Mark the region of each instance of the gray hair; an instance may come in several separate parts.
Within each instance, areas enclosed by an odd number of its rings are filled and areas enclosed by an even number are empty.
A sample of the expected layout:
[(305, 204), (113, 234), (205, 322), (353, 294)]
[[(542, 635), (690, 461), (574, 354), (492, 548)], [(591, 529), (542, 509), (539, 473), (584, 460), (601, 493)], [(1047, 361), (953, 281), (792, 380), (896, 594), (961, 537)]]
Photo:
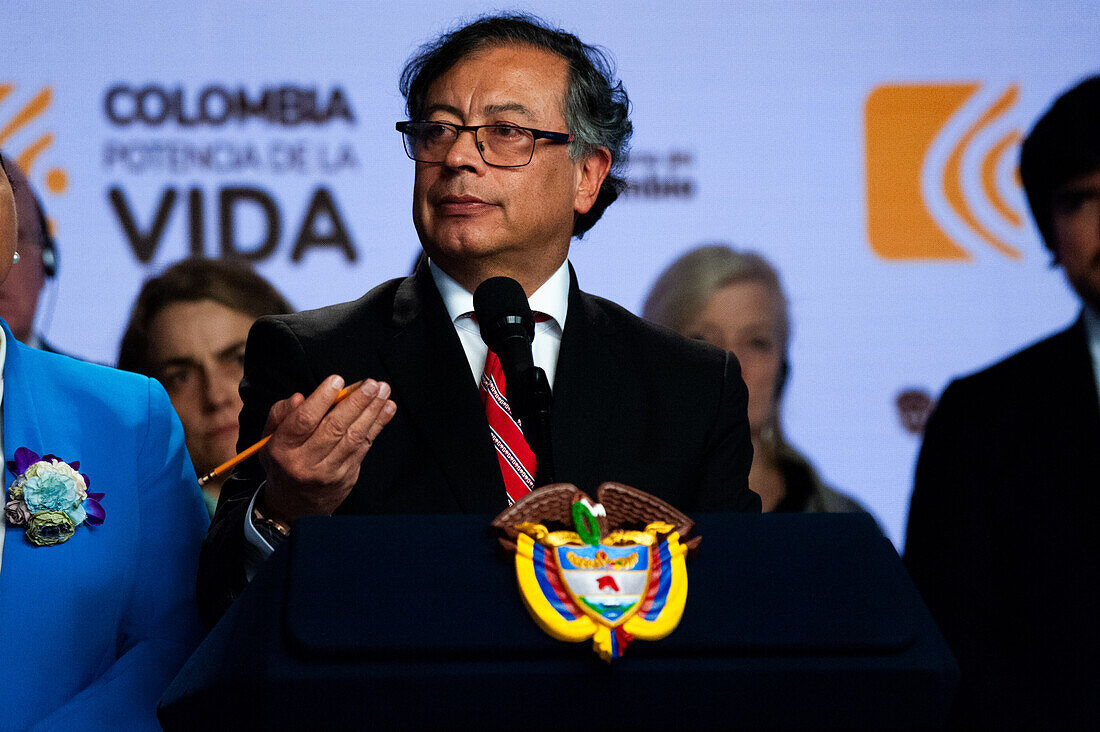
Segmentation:
[(742, 282), (753, 282), (762, 284), (770, 290), (779, 304), (779, 337), (783, 354), (787, 353), (790, 331), (788, 303), (777, 272), (765, 258), (755, 252), (739, 252), (724, 244), (711, 244), (697, 247), (682, 255), (661, 273), (648, 295), (643, 310), (643, 318), (669, 328), (683, 335), (689, 335), (686, 331), (714, 293), (727, 285)]

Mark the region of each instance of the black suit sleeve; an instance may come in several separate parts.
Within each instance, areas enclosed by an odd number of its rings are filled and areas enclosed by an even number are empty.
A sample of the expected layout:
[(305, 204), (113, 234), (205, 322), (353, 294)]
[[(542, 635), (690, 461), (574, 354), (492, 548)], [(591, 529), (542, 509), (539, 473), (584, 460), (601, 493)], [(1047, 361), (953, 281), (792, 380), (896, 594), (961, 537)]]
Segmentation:
[[(992, 528), (993, 510), (989, 484), (995, 473), (990, 444), (989, 405), (967, 385), (956, 382), (948, 386), (927, 426), (918, 461), (907, 526), (904, 562), (913, 580), (959, 662), (962, 674), (958, 700), (965, 706), (979, 691), (974, 688), (975, 679), (987, 679), (1002, 652), (1005, 631), (1001, 627), (996, 587), (996, 540)], [(967, 710), (956, 705), (956, 721), (969, 724)]]
[[(245, 562), (251, 548), (245, 539), (243, 529), (249, 503), (264, 479), (264, 473), (258, 459), (254, 457), (240, 465), (223, 485), (214, 519), (202, 547), (197, 582), (197, 596), (203, 622), (212, 627), (246, 585)], [(292, 330), (282, 321), (264, 318), (256, 322), (250, 331), (246, 347), (244, 374), (240, 389), (243, 405), (239, 420), (238, 452), (261, 438), (270, 408), (276, 402), (298, 392), (308, 395), (320, 382), (311, 370), (300, 341)]]
[(741, 376), (739, 363), (731, 353), (726, 353), (720, 404), (714, 424), (708, 434), (700, 482), (699, 511), (716, 511), (761, 512), (761, 498), (748, 488), (748, 477), (753, 455), (747, 412), (748, 392)]

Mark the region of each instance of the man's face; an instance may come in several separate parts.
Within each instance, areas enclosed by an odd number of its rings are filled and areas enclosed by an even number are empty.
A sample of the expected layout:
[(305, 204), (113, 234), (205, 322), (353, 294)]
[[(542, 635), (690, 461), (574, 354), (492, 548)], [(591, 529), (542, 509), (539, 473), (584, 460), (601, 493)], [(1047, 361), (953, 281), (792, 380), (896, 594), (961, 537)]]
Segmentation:
[(255, 318), (210, 300), (178, 302), (165, 307), (155, 315), (150, 324), (149, 360), (155, 376), (164, 386), (184, 428), (186, 444), (198, 476), (205, 474), (234, 455), (238, 432), (238, 417), (242, 404), (238, 389), (243, 373), (243, 361), (246, 337)]
[(40, 221), (35, 200), (25, 176), (11, 161), (4, 161), (10, 174), (18, 222), (18, 241), (16, 249), (20, 254), (20, 261), (12, 266), (7, 278), (0, 284), (0, 314), (8, 323), (17, 339), (26, 342), (32, 336), (39, 295), (44, 285), (44, 272), (42, 256)]
[[(529, 294), (564, 262), (572, 233), (574, 213), (590, 209), (610, 163), (610, 155), (599, 154), (573, 161), (566, 145), (538, 139), (531, 163), (514, 169), (488, 166), (479, 155), (473, 133), (461, 133), (443, 163), (416, 163), (412, 217), (424, 249), (436, 263), (469, 290), (491, 275), (506, 275), (519, 280)], [(503, 124), (567, 133), (563, 110), (568, 74), (567, 62), (557, 55), (525, 46), (500, 46), (465, 57), (432, 83), (426, 96), (425, 119), (466, 125)]]
[(1055, 192), (1053, 203), (1053, 230), (1058, 257), (1070, 283), (1086, 303), (1090, 304), (1093, 309), (1100, 313), (1100, 168), (1064, 185)]

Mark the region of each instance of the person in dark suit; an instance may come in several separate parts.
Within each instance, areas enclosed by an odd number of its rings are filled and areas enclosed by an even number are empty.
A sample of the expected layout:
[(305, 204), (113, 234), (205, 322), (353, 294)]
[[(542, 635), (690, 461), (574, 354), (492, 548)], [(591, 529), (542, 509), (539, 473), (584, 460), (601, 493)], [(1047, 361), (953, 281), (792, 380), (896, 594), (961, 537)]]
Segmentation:
[(1020, 170), (1030, 208), (1047, 247), (1082, 301), (1082, 312), (1072, 326), (977, 374), (954, 381), (947, 388), (927, 426), (918, 464), (908, 523), (904, 562), (958, 659), (962, 676), (952, 720), (961, 727), (1062, 729), (1092, 726), (1100, 716), (1100, 676), (1095, 662), (1100, 649), (1100, 533), (1095, 525), (1100, 505), (1100, 76), (1094, 76), (1062, 95), (1037, 123), (1021, 147)]
[[(410, 121), (399, 124), (408, 156), (416, 161), (412, 217), (425, 253), (412, 277), (383, 284), (355, 302), (289, 316), (260, 319), (249, 335), (242, 388), (240, 448), (271, 432), (267, 449), (227, 481), (200, 561), (199, 598), (206, 621), (211, 623), (245, 585), (249, 574), (301, 515), (343, 513), (497, 512), (507, 507), (505, 448), (493, 441), (478, 378), (486, 379), (491, 360), (472, 315), (472, 293), (487, 277), (508, 276), (520, 283), (539, 319), (533, 342), (534, 362), (545, 370), (554, 390), (551, 430), (557, 479), (591, 492), (604, 480), (617, 480), (654, 493), (683, 510), (759, 510), (760, 500), (746, 486), (752, 451), (746, 414), (747, 392), (734, 356), (650, 326), (616, 305), (581, 291), (567, 260), (570, 241), (589, 230), (625, 184), (617, 173), (631, 132), (626, 95), (602, 52), (525, 15), (481, 18), (422, 48), (401, 75)], [(333, 407), (341, 386), (362, 379), (365, 384)]]

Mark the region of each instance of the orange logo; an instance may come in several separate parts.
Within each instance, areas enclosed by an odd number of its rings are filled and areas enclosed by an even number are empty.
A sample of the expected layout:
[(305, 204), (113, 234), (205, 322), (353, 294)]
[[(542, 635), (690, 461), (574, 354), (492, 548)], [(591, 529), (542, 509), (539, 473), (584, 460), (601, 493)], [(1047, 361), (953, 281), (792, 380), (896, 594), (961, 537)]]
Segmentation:
[[(27, 101), (19, 106), (10, 117), (0, 116), (0, 147), (4, 147), (13, 137), (36, 122), (51, 105), (53, 97), (52, 87), (43, 87)], [(47, 131), (37, 134), (30, 132), (32, 139), (21, 150), (12, 153), (12, 157), (33, 185), (35, 178), (34, 168), (39, 158), (54, 143), (55, 137), (54, 132)], [(67, 191), (69, 183), (68, 175), (64, 169), (53, 167), (46, 171), (42, 178), (44, 188), (54, 195), (62, 195)], [(14, 83), (0, 82), (0, 112), (4, 112), (3, 106), (16, 87)], [(54, 229), (54, 221), (49, 221), (50, 229)]]
[(1015, 261), (1024, 257), (1019, 246), (1024, 228), (1024, 219), (1014, 202), (1023, 200), (1015, 161), (1021, 136), (1007, 115), (1019, 97), (1019, 86), (1013, 83), (994, 99), (983, 93), (980, 83), (900, 84), (879, 86), (869, 94), (865, 107), (867, 209), (868, 238), (873, 251), (885, 260), (970, 260), (984, 247)]

